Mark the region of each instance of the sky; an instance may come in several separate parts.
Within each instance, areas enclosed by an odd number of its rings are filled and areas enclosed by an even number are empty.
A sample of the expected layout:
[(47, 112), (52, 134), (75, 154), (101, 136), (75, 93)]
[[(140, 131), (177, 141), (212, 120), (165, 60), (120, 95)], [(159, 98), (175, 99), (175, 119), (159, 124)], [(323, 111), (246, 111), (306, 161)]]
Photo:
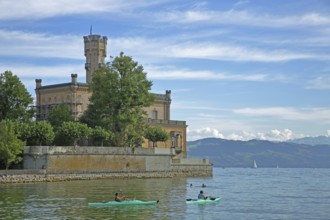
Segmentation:
[(71, 82), (70, 73), (78, 73), (78, 82), (86, 82), (83, 37), (89, 35), (92, 27), (92, 33), (108, 37), (107, 61), (123, 52), (144, 67), (147, 77), (153, 84), (151, 92), (165, 94), (165, 90), (172, 90), (171, 120), (187, 121), (187, 141), (210, 137), (237, 140), (246, 140), (255, 139), (281, 141), (303, 137), (330, 136), (330, 0), (210, 0), (206, 1), (190, 0), (127, 0), (123, 1), (113, 0), (0, 0), (0, 73), (9, 70), (19, 77), (34, 98), (35, 79), (42, 78), (42, 85)]

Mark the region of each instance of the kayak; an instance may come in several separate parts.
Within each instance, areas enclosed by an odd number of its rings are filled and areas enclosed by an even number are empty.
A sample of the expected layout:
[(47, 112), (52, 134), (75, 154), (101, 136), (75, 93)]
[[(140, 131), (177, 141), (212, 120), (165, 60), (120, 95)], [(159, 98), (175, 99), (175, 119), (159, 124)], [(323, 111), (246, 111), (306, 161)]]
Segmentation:
[(186, 203), (189, 204), (201, 204), (214, 203), (219, 202), (221, 199), (221, 197), (216, 197), (218, 198), (214, 198), (200, 199), (186, 199)]
[(159, 200), (155, 201), (151, 200), (152, 201), (135, 200), (126, 200), (122, 201), (117, 201), (99, 202), (94, 202), (88, 203), (88, 206), (99, 207), (106, 206), (110, 206), (127, 205), (151, 205), (156, 204), (160, 201)]

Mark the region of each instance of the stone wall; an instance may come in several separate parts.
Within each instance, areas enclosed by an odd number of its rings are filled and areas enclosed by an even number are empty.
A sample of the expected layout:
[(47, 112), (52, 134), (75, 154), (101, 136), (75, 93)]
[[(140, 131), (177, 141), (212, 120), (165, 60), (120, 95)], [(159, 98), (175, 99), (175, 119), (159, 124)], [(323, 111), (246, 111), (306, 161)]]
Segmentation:
[(36, 147), (26, 147), (24, 151), (24, 170), (0, 170), (0, 183), (15, 183), (46, 182), (95, 179), (112, 178), (169, 178), (178, 176), (195, 177), (212, 176), (213, 167), (207, 159), (200, 159), (196, 158), (190, 159), (173, 159), (174, 154), (174, 149), (155, 148), (137, 148), (133, 151), (129, 148), (103, 147), (65, 147), (40, 146)]
[(129, 171), (133, 172), (156, 171), (169, 171), (170, 169), (171, 159), (174, 154), (174, 149), (142, 148), (137, 148), (133, 150), (129, 148), (111, 147), (65, 147), (43, 146), (35, 146), (31, 147), (25, 147), (23, 165), (24, 169), (46, 169), (48, 173), (62, 173), (87, 172), (91, 173), (98, 172), (125, 172)]
[(172, 160), (171, 169), (172, 172), (178, 174), (176, 175), (189, 176), (212, 176), (213, 171), (213, 167), (207, 159), (191, 158), (192, 159), (185, 158), (184, 159), (176, 160)]

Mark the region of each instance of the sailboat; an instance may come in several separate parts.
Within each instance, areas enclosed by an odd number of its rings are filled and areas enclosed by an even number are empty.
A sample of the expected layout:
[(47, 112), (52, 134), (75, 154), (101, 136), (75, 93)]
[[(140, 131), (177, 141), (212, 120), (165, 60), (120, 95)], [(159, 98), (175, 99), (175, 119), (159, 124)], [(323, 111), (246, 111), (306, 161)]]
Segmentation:
[(257, 164), (255, 160), (254, 159), (253, 167), (252, 168), (256, 169), (257, 168)]

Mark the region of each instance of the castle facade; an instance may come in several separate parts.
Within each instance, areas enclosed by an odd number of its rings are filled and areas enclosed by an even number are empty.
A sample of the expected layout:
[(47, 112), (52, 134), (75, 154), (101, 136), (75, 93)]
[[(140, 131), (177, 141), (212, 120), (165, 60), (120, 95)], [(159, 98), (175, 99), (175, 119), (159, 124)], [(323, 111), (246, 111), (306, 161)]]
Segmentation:
[[(57, 105), (65, 104), (69, 109), (73, 117), (77, 122), (89, 105), (89, 98), (91, 94), (88, 90), (88, 85), (92, 82), (93, 74), (94, 72), (105, 65), (105, 60), (107, 53), (107, 37), (93, 34), (84, 37), (84, 52), (86, 59), (85, 67), (86, 73), (86, 82), (78, 82), (78, 74), (71, 74), (71, 81), (66, 83), (47, 85), (42, 85), (42, 79), (36, 79), (36, 86), (35, 90), (36, 94), (36, 117), (37, 121), (46, 120), (53, 107)], [(147, 114), (146, 121), (151, 126), (159, 126), (161, 127), (170, 134), (170, 139), (164, 143), (157, 143), (157, 147), (162, 148), (174, 148), (176, 153), (175, 158), (186, 158), (186, 128), (187, 126), (185, 121), (172, 120), (170, 116), (171, 108), (171, 90), (166, 90), (164, 94), (156, 94), (156, 99), (153, 105), (144, 109)], [(143, 148), (151, 148), (153, 143), (147, 140), (146, 139), (142, 146)]]

